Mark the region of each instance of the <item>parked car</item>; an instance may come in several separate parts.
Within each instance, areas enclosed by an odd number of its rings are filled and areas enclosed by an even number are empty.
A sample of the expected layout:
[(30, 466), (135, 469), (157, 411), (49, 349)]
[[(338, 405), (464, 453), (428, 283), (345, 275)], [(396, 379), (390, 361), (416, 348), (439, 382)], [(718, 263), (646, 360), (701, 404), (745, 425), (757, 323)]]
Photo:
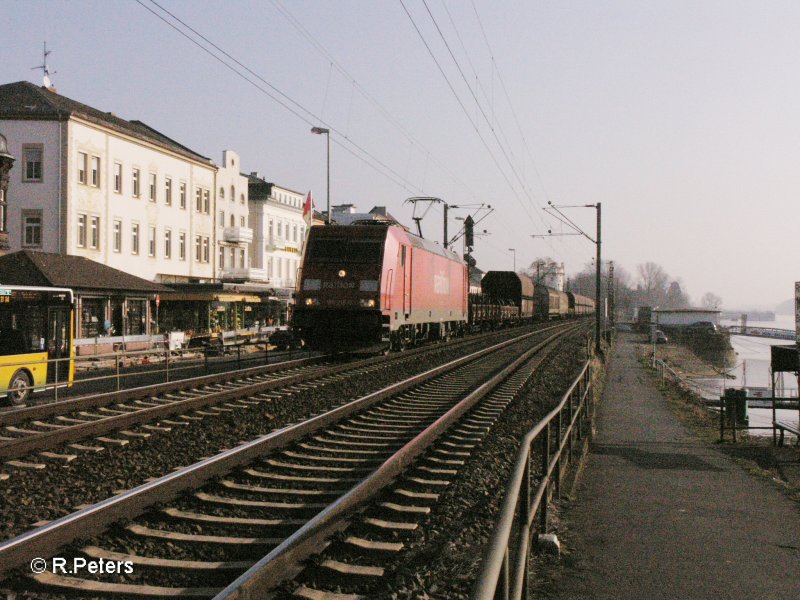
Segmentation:
[(666, 343), (668, 342), (668, 338), (663, 331), (657, 330), (655, 333), (655, 342), (658, 344)]
[(694, 331), (701, 331), (709, 333), (717, 333), (717, 326), (713, 322), (707, 321), (699, 321), (689, 325), (688, 328)]

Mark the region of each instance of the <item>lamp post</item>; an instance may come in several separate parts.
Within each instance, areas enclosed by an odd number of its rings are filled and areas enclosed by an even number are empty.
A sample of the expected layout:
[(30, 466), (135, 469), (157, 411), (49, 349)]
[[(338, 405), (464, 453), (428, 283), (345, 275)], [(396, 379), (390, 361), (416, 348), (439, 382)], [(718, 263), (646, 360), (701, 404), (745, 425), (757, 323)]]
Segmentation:
[(513, 270), (516, 274), (516, 249), (514, 248), (509, 248), (508, 250), (513, 253)]
[(315, 134), (325, 134), (327, 141), (327, 179), (326, 192), (327, 200), (326, 225), (331, 225), (330, 187), (330, 133), (328, 128), (312, 127), (311, 132)]

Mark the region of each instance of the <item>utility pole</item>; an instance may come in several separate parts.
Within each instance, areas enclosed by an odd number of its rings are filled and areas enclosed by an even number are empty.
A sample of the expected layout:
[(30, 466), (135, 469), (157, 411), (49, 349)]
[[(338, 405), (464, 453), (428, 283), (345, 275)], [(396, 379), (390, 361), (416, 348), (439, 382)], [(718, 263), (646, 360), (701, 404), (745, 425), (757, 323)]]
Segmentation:
[[(595, 281), (596, 285), (595, 298), (595, 354), (600, 355), (602, 350), (601, 343), (601, 321), (603, 312), (601, 302), (601, 203), (583, 205), (563, 206), (556, 206), (548, 201), (548, 207), (544, 209), (549, 212), (552, 209), (557, 214), (554, 214), (561, 222), (572, 229), (575, 233), (558, 233), (554, 234), (549, 229), (547, 234), (543, 235), (533, 234), (532, 237), (543, 237), (573, 235), (581, 235), (585, 237), (596, 245), (596, 266)], [(596, 211), (596, 237), (593, 239), (571, 220), (560, 210), (562, 208), (594, 208)]]

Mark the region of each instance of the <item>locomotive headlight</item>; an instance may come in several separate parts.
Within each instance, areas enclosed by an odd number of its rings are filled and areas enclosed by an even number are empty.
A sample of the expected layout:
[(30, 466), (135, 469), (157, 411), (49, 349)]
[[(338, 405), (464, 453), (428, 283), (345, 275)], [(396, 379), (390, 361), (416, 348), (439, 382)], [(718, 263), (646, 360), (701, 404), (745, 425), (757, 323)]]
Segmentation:
[(314, 306), (319, 305), (319, 301), (318, 298), (311, 297), (307, 297), (305, 300), (305, 305), (308, 306)]
[(342, 278), (346, 277), (347, 273), (344, 269), (338, 271), (338, 275), (341, 279)]
[(377, 305), (375, 299), (369, 298), (371, 299), (362, 298), (359, 302), (361, 307), (368, 308), (373, 308)]

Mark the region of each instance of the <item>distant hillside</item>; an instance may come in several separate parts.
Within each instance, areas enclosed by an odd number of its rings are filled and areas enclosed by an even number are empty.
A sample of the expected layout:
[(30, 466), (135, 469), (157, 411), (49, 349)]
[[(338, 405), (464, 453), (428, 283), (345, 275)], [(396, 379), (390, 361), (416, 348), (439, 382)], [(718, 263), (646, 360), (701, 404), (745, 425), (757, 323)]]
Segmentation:
[(789, 299), (776, 305), (775, 310), (777, 314), (787, 315), (791, 315), (795, 313), (795, 303), (794, 299)]

